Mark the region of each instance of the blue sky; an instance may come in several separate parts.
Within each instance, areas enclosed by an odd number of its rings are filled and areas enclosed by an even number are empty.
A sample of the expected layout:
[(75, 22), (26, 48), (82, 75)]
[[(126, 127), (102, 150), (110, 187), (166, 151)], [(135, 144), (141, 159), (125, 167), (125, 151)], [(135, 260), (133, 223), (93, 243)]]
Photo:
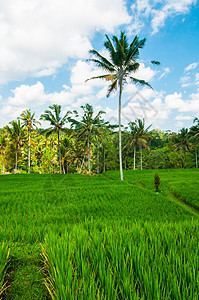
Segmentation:
[[(89, 103), (94, 106), (95, 110), (106, 110), (106, 119), (117, 123), (118, 93), (106, 99), (107, 84), (99, 80), (95, 80), (85, 83), (86, 79), (99, 74), (101, 72), (85, 60), (90, 57), (88, 51), (93, 48), (106, 56), (107, 54), (103, 46), (105, 35), (119, 35), (121, 30), (125, 30), (130, 43), (136, 34), (141, 38), (147, 37), (146, 45), (140, 53), (140, 70), (133, 76), (149, 81), (154, 89), (142, 88), (129, 82), (124, 88), (122, 116), (124, 125), (138, 118), (145, 117), (147, 124), (153, 124), (153, 128), (176, 131), (183, 127), (192, 127), (194, 117), (199, 117), (199, 2), (194, 0), (156, 0), (152, 1), (148, 0), (125, 1), (121, 0), (72, 0), (9, 0), (5, 1), (0, 0), (0, 37), (1, 41), (0, 56), (0, 128), (17, 118), (23, 110), (30, 108), (32, 112), (36, 112), (37, 117), (53, 103), (61, 104), (63, 108), (63, 114), (69, 110), (79, 110), (80, 106)], [(149, 63), (153, 59), (161, 61), (161, 65), (155, 67)]]

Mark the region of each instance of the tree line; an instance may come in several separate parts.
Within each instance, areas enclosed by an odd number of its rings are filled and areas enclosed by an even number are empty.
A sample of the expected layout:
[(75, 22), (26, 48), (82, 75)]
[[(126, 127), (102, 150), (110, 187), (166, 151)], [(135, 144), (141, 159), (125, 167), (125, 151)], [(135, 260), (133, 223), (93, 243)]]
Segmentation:
[[(113, 125), (103, 120), (104, 111), (100, 111), (95, 115), (92, 105), (87, 104), (81, 107), (82, 113), (68, 111), (64, 116), (61, 116), (61, 105), (54, 104), (40, 116), (39, 120), (35, 120), (35, 114), (28, 109), (21, 114), (16, 121), (14, 120), (0, 130), (0, 170), (2, 174), (9, 173), (59, 173), (97, 174), (107, 170), (115, 170), (119, 169), (119, 144), (118, 125)], [(183, 168), (189, 168), (198, 167), (199, 125), (199, 118), (194, 118), (192, 128), (183, 128), (177, 133), (168, 131), (164, 132), (157, 130), (150, 130), (150, 126), (146, 127), (144, 119), (137, 119), (129, 123), (127, 127), (121, 126), (121, 141), (123, 168), (127, 170), (134, 169)], [(40, 119), (44, 121), (50, 125), (48, 128), (44, 129), (39, 128), (41, 127)]]

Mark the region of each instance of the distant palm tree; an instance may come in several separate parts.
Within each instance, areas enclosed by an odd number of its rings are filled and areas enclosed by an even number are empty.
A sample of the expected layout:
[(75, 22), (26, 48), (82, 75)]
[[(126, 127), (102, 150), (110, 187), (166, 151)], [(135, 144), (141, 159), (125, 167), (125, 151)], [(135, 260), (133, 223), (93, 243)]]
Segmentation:
[(35, 113), (31, 114), (31, 113), (30, 109), (26, 109), (28, 110), (23, 111), (20, 116), (19, 118), (22, 122), (22, 127), (26, 127), (28, 131), (28, 173), (30, 173), (30, 169), (31, 153), (31, 133), (34, 128), (37, 128), (36, 124), (42, 125), (41, 124), (41, 123), (37, 121), (36, 120), (34, 117)]
[(150, 137), (150, 135), (148, 131), (152, 125), (149, 125), (146, 129), (145, 126), (145, 120), (137, 119), (136, 122), (137, 120), (138, 131), (139, 129), (139, 134), (140, 138), (138, 143), (139, 145), (140, 150), (141, 166), (141, 171), (143, 167), (142, 164), (142, 147), (147, 148), (149, 151), (150, 149), (150, 147), (148, 145), (148, 141), (147, 141)]
[[(131, 44), (128, 43), (127, 38), (124, 32), (121, 32), (119, 40), (116, 36), (112, 36), (113, 44), (107, 35), (106, 36), (107, 41), (103, 44), (108, 51), (111, 59), (107, 59), (95, 50), (90, 50), (90, 53), (96, 57), (88, 60), (93, 62), (101, 69), (107, 73), (104, 75), (93, 77), (86, 80), (95, 79), (104, 79), (111, 82), (111, 83), (108, 89), (107, 97), (109, 97), (112, 92), (116, 91), (119, 86), (119, 150), (120, 172), (120, 176), (122, 181), (123, 179), (122, 158), (121, 129), (121, 103), (123, 87), (126, 82), (127, 84), (127, 78), (130, 78), (131, 81), (136, 84), (140, 84), (151, 88), (151, 85), (147, 82), (143, 80), (132, 77), (131, 74), (136, 72), (139, 68), (140, 64), (136, 61), (139, 59), (139, 49), (141, 49), (145, 46), (146, 39), (139, 40), (138, 36), (135, 36)], [(161, 64), (157, 61), (151, 61), (151, 63), (156, 65)]]
[(6, 133), (3, 130), (0, 134), (0, 152), (3, 158), (2, 160), (2, 164), (3, 174), (5, 173), (5, 157), (6, 153), (7, 139)]
[(199, 126), (199, 118), (196, 117), (193, 122), (193, 123), (197, 123), (197, 126)]
[[(83, 115), (80, 121), (76, 119), (69, 117), (68, 119), (72, 124), (72, 126), (75, 126), (76, 135), (77, 137), (77, 141), (81, 139), (85, 139), (87, 147), (88, 165), (89, 176), (90, 174), (91, 176), (90, 157), (90, 141), (91, 135), (99, 135), (99, 129), (103, 126), (104, 122), (101, 118), (101, 115), (105, 113), (104, 111), (99, 111), (97, 115), (94, 118), (93, 114), (94, 114), (92, 105), (87, 104), (83, 106), (80, 107), (83, 109)], [(75, 110), (76, 116), (77, 117), (79, 117), (78, 113)]]
[(179, 151), (183, 153), (184, 158), (184, 162), (183, 164), (185, 168), (186, 166), (186, 151), (190, 150), (189, 139), (190, 138), (189, 131), (187, 128), (182, 128), (177, 135), (174, 135), (172, 139), (174, 150), (175, 151)]
[(191, 127), (189, 133), (194, 143), (195, 149), (195, 156), (196, 164), (196, 168), (198, 168), (198, 155), (197, 151), (198, 147), (199, 135), (199, 119), (197, 118), (195, 118), (194, 121), (195, 124), (197, 122), (198, 124)]
[(142, 147), (146, 148), (149, 150), (150, 150), (150, 146), (149, 148), (147, 140), (149, 138), (149, 134), (148, 132), (149, 128), (153, 125), (151, 125), (146, 128), (145, 127), (145, 120), (137, 119), (136, 118), (135, 122), (131, 122), (128, 124), (130, 128), (130, 131), (131, 135), (129, 140), (125, 146), (124, 148), (129, 147), (129, 150), (133, 145), (134, 149), (134, 169), (135, 171), (136, 155), (136, 149), (139, 145), (140, 150), (141, 162), (141, 171), (142, 169)]
[(62, 173), (61, 155), (60, 148), (60, 132), (61, 132), (67, 131), (67, 129), (63, 127), (67, 121), (67, 119), (69, 112), (67, 112), (62, 118), (61, 115), (61, 105), (54, 104), (51, 106), (49, 106), (50, 110), (46, 110), (43, 112), (45, 113), (40, 116), (40, 120), (49, 121), (51, 125), (52, 126), (48, 128), (43, 130), (42, 133), (42, 134), (46, 134), (47, 137), (54, 133), (58, 134), (57, 135), (58, 141), (58, 154), (59, 158), (60, 174)]
[(10, 137), (11, 141), (13, 141), (15, 145), (15, 173), (17, 173), (18, 157), (18, 153), (19, 149), (22, 145), (23, 142), (25, 138), (25, 131), (24, 131), (22, 126), (21, 125), (20, 120), (16, 121), (12, 121), (8, 123), (12, 125), (11, 129), (8, 125), (4, 127), (6, 128), (5, 129), (8, 133)]

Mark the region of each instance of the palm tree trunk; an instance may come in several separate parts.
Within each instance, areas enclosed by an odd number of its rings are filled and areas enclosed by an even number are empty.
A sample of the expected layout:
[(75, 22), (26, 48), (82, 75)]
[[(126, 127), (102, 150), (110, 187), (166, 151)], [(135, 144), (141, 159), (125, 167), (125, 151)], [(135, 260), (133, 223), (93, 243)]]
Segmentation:
[(65, 171), (65, 167), (63, 162), (63, 174), (67, 173)]
[(104, 145), (103, 158), (103, 172), (107, 171), (106, 170), (105, 159), (105, 154), (106, 154), (105, 150), (106, 150)]
[(88, 165), (89, 175), (91, 175), (90, 164), (90, 149), (89, 145), (90, 147), (89, 142), (89, 136), (88, 134), (87, 144), (88, 158)]
[(99, 145), (97, 145), (97, 174), (99, 174)]
[(122, 143), (121, 134), (121, 105), (122, 89), (122, 82), (120, 82), (119, 100), (119, 155), (120, 171), (120, 176), (122, 181), (124, 180), (123, 177), (122, 161), (122, 145), (121, 141)]
[(66, 172), (68, 175), (68, 161), (66, 164)]
[(15, 158), (15, 175), (17, 173), (17, 169), (18, 155), (18, 147), (16, 147)]
[(135, 170), (136, 156), (136, 145), (134, 145), (134, 170)]
[(196, 146), (195, 150), (196, 164), (196, 168), (198, 168), (198, 157), (197, 152), (197, 148)]
[(183, 151), (184, 157), (184, 168), (186, 168), (186, 151)]
[(79, 166), (79, 158), (77, 156), (77, 172), (78, 174)]
[(28, 156), (28, 175), (30, 172), (30, 131), (28, 131), (29, 133), (29, 143)]
[(87, 152), (85, 152), (82, 162), (79, 172), (79, 174), (81, 174), (82, 168), (84, 164), (86, 153)]
[(142, 144), (140, 147), (141, 162), (141, 171), (142, 169)]
[(4, 163), (5, 159), (4, 158), (5, 154), (3, 154), (3, 163), (2, 161), (3, 174), (5, 174), (5, 161)]
[(58, 149), (59, 159), (60, 171), (60, 175), (62, 172), (62, 168), (61, 161), (61, 157), (60, 146), (59, 133), (59, 129), (57, 135), (58, 133)]

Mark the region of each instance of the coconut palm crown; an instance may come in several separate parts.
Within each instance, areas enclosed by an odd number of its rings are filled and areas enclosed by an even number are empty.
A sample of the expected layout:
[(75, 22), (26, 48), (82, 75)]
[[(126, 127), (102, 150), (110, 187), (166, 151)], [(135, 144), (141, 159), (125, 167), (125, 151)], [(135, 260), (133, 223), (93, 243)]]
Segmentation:
[[(150, 84), (142, 79), (137, 79), (131, 75), (138, 70), (140, 65), (138, 61), (139, 57), (140, 51), (144, 46), (147, 38), (140, 40), (136, 34), (131, 44), (128, 43), (127, 38), (124, 32), (122, 31), (119, 39), (115, 36), (112, 37), (113, 43), (107, 35), (104, 45), (108, 52), (111, 59), (107, 59), (95, 50), (90, 50), (90, 52), (95, 57), (87, 60), (93, 62), (101, 69), (106, 72), (106, 74), (94, 77), (86, 80), (97, 79), (104, 79), (110, 82), (107, 93), (107, 97), (108, 97), (119, 88), (119, 151), (120, 171), (120, 176), (123, 181), (122, 159), (121, 138), (121, 104), (122, 92), (124, 84), (127, 83), (127, 78), (129, 78), (133, 83), (138, 84), (152, 88)], [(152, 60), (151, 63), (157, 65), (161, 64), (157, 61)]]

